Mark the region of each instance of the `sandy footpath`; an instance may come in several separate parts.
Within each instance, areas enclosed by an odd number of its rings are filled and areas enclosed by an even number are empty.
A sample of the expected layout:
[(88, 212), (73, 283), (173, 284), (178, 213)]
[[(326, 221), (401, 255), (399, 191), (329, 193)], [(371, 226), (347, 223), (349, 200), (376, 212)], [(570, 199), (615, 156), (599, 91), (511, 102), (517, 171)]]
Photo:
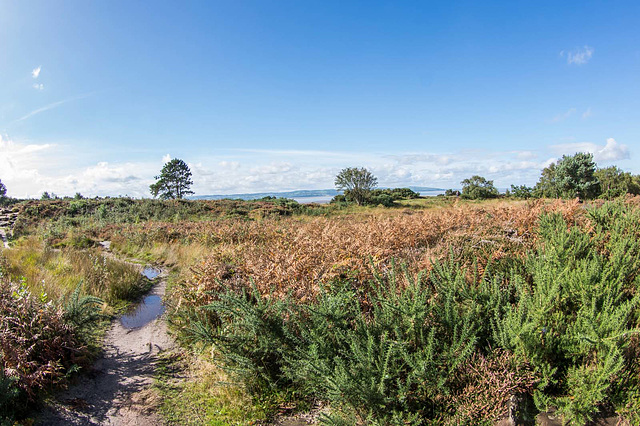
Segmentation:
[(3, 230), (5, 229), (0, 228), (0, 241), (2, 242), (3, 246), (5, 249), (9, 249), (10, 248), (5, 231)]
[[(169, 349), (174, 345), (168, 334), (165, 320), (161, 317), (137, 329), (125, 329), (119, 319), (115, 320), (105, 337), (103, 357), (96, 362), (88, 373), (82, 376), (76, 384), (56, 396), (56, 401), (46, 408), (36, 421), (36, 425), (157, 425), (163, 423), (155, 412), (156, 398), (150, 389), (159, 352)], [(166, 270), (154, 280), (159, 282), (153, 287), (148, 295), (164, 296), (166, 288)]]

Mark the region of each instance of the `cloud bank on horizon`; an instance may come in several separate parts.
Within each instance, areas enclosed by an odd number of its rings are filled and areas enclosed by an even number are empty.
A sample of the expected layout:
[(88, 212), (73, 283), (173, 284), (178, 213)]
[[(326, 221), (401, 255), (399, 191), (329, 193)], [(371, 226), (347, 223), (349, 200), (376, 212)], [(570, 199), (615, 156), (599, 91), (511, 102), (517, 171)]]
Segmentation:
[[(286, 191), (291, 190), (333, 188), (334, 177), (342, 168), (352, 166), (368, 167), (378, 178), (381, 187), (424, 186), (446, 188), (458, 188), (461, 180), (476, 174), (495, 180), (497, 187), (507, 187), (511, 184), (535, 184), (542, 169), (562, 156), (582, 152), (591, 152), (599, 166), (605, 166), (631, 158), (631, 153), (628, 146), (609, 137), (604, 145), (588, 142), (558, 144), (541, 151), (493, 151), (476, 149), (447, 153), (414, 152), (410, 153), (385, 153), (295, 150), (290, 151), (238, 149), (229, 151), (223, 156), (184, 158), (193, 173), (194, 191), (199, 195)], [(154, 160), (117, 162), (101, 161), (80, 165), (68, 146), (56, 144), (27, 144), (0, 137), (0, 170), (9, 195), (14, 197), (37, 198), (45, 191), (52, 192), (60, 196), (73, 196), (77, 191), (86, 196), (103, 196), (126, 195), (134, 197), (150, 197), (149, 187), (165, 162), (173, 158), (170, 154), (158, 155)]]

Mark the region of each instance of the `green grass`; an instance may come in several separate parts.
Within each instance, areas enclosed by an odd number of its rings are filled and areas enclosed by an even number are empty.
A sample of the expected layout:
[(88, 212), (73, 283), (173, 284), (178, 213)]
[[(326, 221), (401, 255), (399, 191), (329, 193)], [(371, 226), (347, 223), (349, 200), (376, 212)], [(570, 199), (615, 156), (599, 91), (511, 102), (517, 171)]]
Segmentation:
[(64, 299), (74, 291), (79, 282), (83, 282), (83, 293), (99, 297), (108, 302), (112, 308), (121, 309), (149, 290), (151, 283), (142, 276), (136, 266), (106, 257), (97, 249), (86, 250), (73, 248), (53, 249), (37, 236), (21, 237), (11, 249), (2, 251), (0, 255), (5, 273), (15, 281), (24, 278), (31, 291), (38, 294), (46, 294), (50, 300)]
[[(210, 425), (214, 426), (233, 425), (250, 425), (265, 419), (267, 410), (254, 402), (240, 386), (229, 382), (229, 377), (221, 370), (197, 356), (176, 352), (169, 352), (161, 355), (156, 372), (154, 387), (161, 395), (162, 403), (159, 411), (168, 425)], [(187, 378), (180, 381), (179, 376), (187, 374)]]

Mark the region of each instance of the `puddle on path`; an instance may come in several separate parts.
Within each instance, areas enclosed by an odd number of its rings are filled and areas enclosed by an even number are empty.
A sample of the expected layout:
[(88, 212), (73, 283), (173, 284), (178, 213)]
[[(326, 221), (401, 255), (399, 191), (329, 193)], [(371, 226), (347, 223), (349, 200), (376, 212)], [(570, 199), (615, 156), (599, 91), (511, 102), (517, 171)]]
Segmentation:
[(151, 267), (145, 267), (142, 273), (145, 277), (151, 280), (155, 278), (160, 275), (160, 271), (158, 269)]
[(131, 312), (122, 316), (119, 320), (124, 328), (131, 329), (140, 328), (159, 317), (164, 313), (165, 307), (160, 296), (156, 295), (150, 295), (145, 297), (135, 309)]
[[(120, 321), (124, 328), (131, 329), (140, 328), (161, 316), (165, 312), (165, 307), (160, 296), (156, 295), (149, 295), (144, 297), (142, 301), (130, 312), (121, 316)], [(145, 267), (142, 273), (148, 279), (152, 280), (160, 275), (160, 270), (152, 267)]]

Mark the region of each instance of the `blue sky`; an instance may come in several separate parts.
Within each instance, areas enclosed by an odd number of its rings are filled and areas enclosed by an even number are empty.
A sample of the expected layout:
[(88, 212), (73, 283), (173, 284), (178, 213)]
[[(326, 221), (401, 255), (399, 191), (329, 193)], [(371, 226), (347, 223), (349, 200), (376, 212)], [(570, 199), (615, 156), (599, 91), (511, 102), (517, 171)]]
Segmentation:
[(634, 1), (526, 2), (327, 1), (230, 1), (174, 2), (0, 0), (0, 178), (12, 196), (39, 196), (44, 190), (61, 194), (149, 196), (148, 186), (168, 158), (183, 158), (192, 168), (197, 195), (332, 187), (335, 174), (345, 166), (364, 166), (375, 172), (382, 186), (458, 187), (461, 180), (477, 173), (495, 181), (498, 187), (536, 182), (542, 168), (562, 155), (591, 151), (601, 167), (615, 164), (627, 171), (640, 173), (637, 149), (640, 135), (640, 30), (640, 3)]

